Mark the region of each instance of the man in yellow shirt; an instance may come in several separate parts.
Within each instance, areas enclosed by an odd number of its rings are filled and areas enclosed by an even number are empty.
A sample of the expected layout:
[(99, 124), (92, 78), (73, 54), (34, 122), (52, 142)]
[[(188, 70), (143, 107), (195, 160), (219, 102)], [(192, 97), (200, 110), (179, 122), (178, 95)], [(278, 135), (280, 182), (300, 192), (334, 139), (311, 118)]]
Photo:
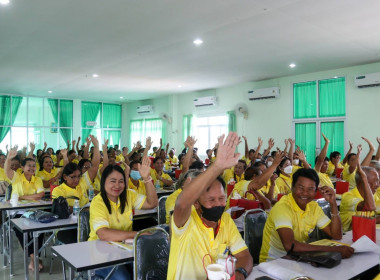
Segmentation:
[(172, 186), (173, 184), (174, 183), (169, 175), (163, 172), (164, 163), (162, 159), (163, 158), (158, 157), (154, 159), (153, 164), (154, 168), (152, 169), (150, 174), (154, 182), (154, 186), (157, 186), (155, 185), (159, 184), (161, 189), (164, 186)]
[[(177, 199), (171, 222), (171, 230), (172, 234), (169, 260), (168, 275), (167, 279), (171, 280), (176, 279), (206, 279), (207, 277), (204, 267), (211, 263), (215, 263), (218, 257), (229, 250), (237, 259), (235, 276), (237, 280), (241, 280), (246, 278), (252, 269), (253, 262), (250, 254), (233, 221), (228, 213), (224, 213), (225, 204), (224, 181), (217, 176), (224, 170), (231, 167), (237, 163), (240, 154), (235, 155), (235, 149), (239, 141), (239, 138), (236, 133), (230, 132), (225, 141), (223, 136), (218, 139), (219, 144), (217, 157), (215, 162), (204, 172), (191, 181), (183, 190)], [(212, 259), (205, 257), (208, 253)], [(204, 259), (204, 265), (202, 261)]]
[(333, 189), (334, 189), (334, 186), (328, 174), (327, 175), (329, 159), (326, 156), (330, 141), (322, 132), (322, 135), (325, 141), (325, 144), (319, 155), (316, 159), (315, 162), (315, 166), (314, 168), (317, 173), (319, 177), (321, 187), (322, 186), (327, 186)]
[[(351, 226), (352, 218), (356, 211), (376, 211), (378, 214), (380, 211), (380, 197), (376, 195), (376, 191), (379, 185), (379, 176), (375, 169), (371, 167), (365, 166), (361, 167), (359, 158), (360, 152), (358, 146), (357, 172), (355, 177), (356, 181), (356, 187), (348, 192), (347, 192), (342, 195), (342, 199), (340, 207), (341, 217), (342, 215), (343, 230), (346, 231), (350, 230)], [(380, 223), (380, 218), (377, 218), (377, 223)]]
[(308, 235), (313, 231), (316, 226), (321, 229), (331, 237), (338, 240), (342, 238), (342, 228), (335, 197), (335, 193), (330, 187), (321, 187), (320, 190), (325, 199), (329, 202), (331, 209), (331, 221), (325, 214), (318, 204), (313, 200), (319, 184), (319, 179), (315, 170), (302, 168), (296, 171), (293, 176), (292, 185), (292, 192), (283, 198), (271, 209), (264, 228), (262, 246), (260, 254), (260, 262), (265, 262), (282, 257), (291, 252), (324, 251), (331, 251), (340, 252), (343, 258), (350, 257), (353, 253), (354, 249), (347, 246), (338, 246), (332, 247), (307, 244)]
[(341, 154), (337, 151), (333, 151), (335, 152), (331, 152), (330, 155), (328, 164), (328, 168), (326, 173), (331, 177), (335, 176), (336, 172), (336, 168), (344, 168), (340, 161), (341, 157)]

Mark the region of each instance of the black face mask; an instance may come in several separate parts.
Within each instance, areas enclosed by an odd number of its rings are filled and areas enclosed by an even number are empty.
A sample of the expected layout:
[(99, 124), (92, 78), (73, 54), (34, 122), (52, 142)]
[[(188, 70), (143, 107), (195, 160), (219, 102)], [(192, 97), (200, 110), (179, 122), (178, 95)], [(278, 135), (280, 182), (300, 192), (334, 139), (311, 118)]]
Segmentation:
[(224, 211), (225, 207), (226, 206), (216, 206), (211, 208), (207, 208), (202, 205), (199, 203), (201, 207), (202, 211), (202, 217), (209, 221), (212, 221), (217, 222), (221, 217)]

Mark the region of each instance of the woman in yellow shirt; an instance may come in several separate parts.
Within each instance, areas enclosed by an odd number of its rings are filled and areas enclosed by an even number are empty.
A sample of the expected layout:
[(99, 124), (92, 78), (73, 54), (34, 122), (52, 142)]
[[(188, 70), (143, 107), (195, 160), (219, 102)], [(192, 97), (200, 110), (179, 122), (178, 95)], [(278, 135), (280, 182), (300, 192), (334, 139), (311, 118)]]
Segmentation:
[[(63, 168), (55, 168), (54, 166), (54, 162), (50, 155), (48, 154), (44, 154), (40, 159), (40, 167), (38, 171), (37, 172), (36, 176), (41, 178), (43, 182), (44, 188), (50, 188), (50, 185), (54, 184), (58, 185), (58, 180), (61, 176), (62, 174)], [(67, 159), (67, 150), (61, 150), (62, 155)]]
[(132, 161), (129, 166), (130, 166), (130, 171), (128, 184), (128, 188), (134, 190), (138, 193), (144, 195), (146, 195), (146, 190), (144, 182), (140, 179), (142, 178), (141, 175), (138, 170), (138, 167), (140, 163), (139, 161)]
[[(147, 196), (146, 197), (132, 190), (128, 189), (126, 183), (128, 178), (120, 166), (115, 165), (106, 167), (102, 175), (101, 182), (100, 193), (93, 200), (90, 207), (90, 224), (91, 230), (89, 240), (94, 240), (115, 241), (119, 242), (134, 238), (137, 232), (132, 231), (133, 218), (132, 209), (151, 209), (157, 206), (158, 200), (154, 187), (149, 176), (150, 170), (150, 160), (146, 155), (142, 161), (142, 165), (138, 164), (138, 170), (145, 184)], [(119, 266), (110, 279), (132, 279), (125, 266)], [(111, 271), (112, 267), (94, 271), (96, 275), (104, 277)]]
[[(11, 160), (16, 156), (17, 152), (17, 146), (9, 151), (7, 159), (4, 167), (7, 177), (11, 180), (12, 186), (12, 196), (17, 195), (20, 200), (40, 200), (44, 195), (44, 190), (42, 180), (38, 177), (34, 176), (36, 169), (36, 164), (33, 158), (27, 158), (23, 160), (21, 165), (23, 170), (23, 174), (20, 174), (11, 169)], [(15, 233), (22, 247), (23, 247), (23, 234), (15, 228)], [(29, 270), (34, 270), (34, 254), (32, 253), (30, 256)], [(44, 236), (43, 234), (38, 237), (38, 248), (41, 248), (43, 241)], [(34, 252), (33, 243), (28, 246), (28, 252)], [(39, 260), (39, 269), (43, 268), (42, 260)], [(32, 236), (29, 236), (27, 243), (31, 240)], [(22, 215), (16, 215), (16, 218), (20, 217)]]

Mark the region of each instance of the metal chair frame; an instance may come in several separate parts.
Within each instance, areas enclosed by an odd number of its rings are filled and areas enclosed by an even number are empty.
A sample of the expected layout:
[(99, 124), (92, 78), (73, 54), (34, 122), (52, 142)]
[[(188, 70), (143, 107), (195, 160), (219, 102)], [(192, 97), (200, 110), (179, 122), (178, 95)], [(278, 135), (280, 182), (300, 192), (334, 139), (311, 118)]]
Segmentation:
[[(157, 223), (160, 224), (166, 224), (166, 211), (165, 204), (166, 206), (166, 201), (169, 196), (163, 196), (158, 199), (157, 213)], [(162, 211), (164, 215), (164, 220), (161, 219), (161, 215)], [(163, 201), (165, 202), (163, 206), (161, 206), (161, 202)]]

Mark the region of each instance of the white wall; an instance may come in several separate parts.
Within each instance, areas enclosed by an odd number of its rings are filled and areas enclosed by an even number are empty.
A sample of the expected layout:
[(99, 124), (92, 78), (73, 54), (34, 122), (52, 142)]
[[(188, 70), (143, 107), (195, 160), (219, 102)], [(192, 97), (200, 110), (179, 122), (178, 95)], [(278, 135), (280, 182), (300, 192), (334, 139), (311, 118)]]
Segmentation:
[[(292, 97), (292, 83), (343, 76), (346, 78), (346, 118), (345, 145), (347, 150), (348, 138), (356, 144), (363, 143), (360, 136), (366, 136), (377, 146), (375, 137), (380, 136), (378, 109), (380, 102), (380, 87), (360, 89), (354, 86), (354, 79), (356, 75), (380, 71), (380, 63), (364, 65), (280, 78), (256, 82), (249, 82), (222, 88), (198, 92), (190, 92), (180, 95), (175, 95), (149, 100), (124, 104), (122, 109), (127, 111), (126, 118), (123, 124), (123, 135), (127, 133), (129, 126), (129, 120), (142, 118), (136, 112), (136, 105), (154, 104), (155, 112), (152, 116), (158, 116), (160, 112), (165, 112), (172, 116), (173, 122), (167, 129), (168, 140), (178, 151), (182, 146), (182, 118), (184, 114), (190, 114), (199, 115), (224, 113), (234, 109), (235, 105), (242, 102), (247, 104), (249, 113), (248, 119), (244, 120), (242, 116), (237, 116), (237, 134), (247, 136), (250, 146), (255, 147), (257, 143), (257, 137), (262, 137), (265, 142), (271, 137), (275, 138), (276, 144), (282, 148), (284, 138), (292, 137), (292, 112), (293, 108)], [(280, 99), (274, 99), (254, 101), (248, 101), (247, 94), (248, 90), (276, 86), (280, 87), (281, 95)], [(218, 106), (211, 109), (195, 109), (192, 104), (195, 97), (216, 95), (218, 99)], [(123, 145), (129, 144), (125, 137), (123, 137)], [(364, 153), (368, 151), (368, 147), (364, 145)], [(243, 151), (244, 147), (240, 144), (239, 151)]]

